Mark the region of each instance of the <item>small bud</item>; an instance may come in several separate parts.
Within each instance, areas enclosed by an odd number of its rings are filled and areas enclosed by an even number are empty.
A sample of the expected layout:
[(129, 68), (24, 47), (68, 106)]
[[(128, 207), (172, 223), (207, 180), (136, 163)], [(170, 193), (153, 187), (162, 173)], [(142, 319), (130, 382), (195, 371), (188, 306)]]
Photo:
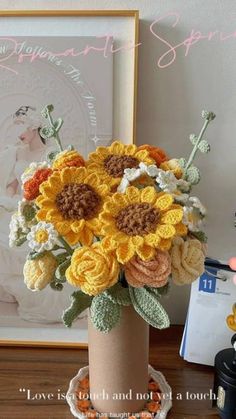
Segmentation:
[(215, 119), (216, 115), (212, 112), (211, 111), (207, 111), (203, 110), (202, 113), (202, 118), (210, 121)]

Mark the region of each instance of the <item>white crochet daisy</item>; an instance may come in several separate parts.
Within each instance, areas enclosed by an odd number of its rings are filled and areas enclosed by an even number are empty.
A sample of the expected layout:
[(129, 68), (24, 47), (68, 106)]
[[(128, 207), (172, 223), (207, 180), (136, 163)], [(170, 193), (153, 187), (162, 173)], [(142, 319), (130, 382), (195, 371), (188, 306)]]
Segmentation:
[(37, 252), (41, 252), (47, 250), (51, 250), (57, 243), (58, 245), (58, 234), (54, 227), (51, 223), (47, 223), (43, 221), (40, 221), (37, 225), (33, 226), (27, 236), (28, 243), (30, 248)]

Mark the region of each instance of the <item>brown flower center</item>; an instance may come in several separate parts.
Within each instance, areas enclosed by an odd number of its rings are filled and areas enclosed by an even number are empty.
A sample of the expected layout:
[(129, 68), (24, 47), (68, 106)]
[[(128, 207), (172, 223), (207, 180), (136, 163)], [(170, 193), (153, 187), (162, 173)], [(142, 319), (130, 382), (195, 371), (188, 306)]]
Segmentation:
[(104, 159), (104, 167), (108, 174), (113, 177), (115, 178), (122, 177), (126, 168), (137, 168), (139, 165), (139, 160), (134, 157), (133, 157), (126, 155), (110, 155)]
[(66, 184), (61, 192), (57, 195), (56, 200), (56, 204), (58, 209), (65, 219), (74, 219), (78, 220), (83, 219), (90, 219), (94, 217), (97, 213), (101, 202), (101, 198), (91, 186), (87, 184), (75, 184)]
[(143, 236), (147, 234), (155, 231), (158, 222), (159, 216), (159, 211), (150, 204), (148, 203), (142, 203), (138, 204), (131, 204), (121, 210), (118, 214), (116, 218), (116, 225), (118, 229), (128, 235), (133, 236), (138, 235)]

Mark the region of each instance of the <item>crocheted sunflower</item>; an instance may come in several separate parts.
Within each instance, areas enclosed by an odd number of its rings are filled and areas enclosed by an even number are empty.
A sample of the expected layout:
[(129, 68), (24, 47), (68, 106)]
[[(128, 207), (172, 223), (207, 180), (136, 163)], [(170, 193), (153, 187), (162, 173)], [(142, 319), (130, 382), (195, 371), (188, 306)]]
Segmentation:
[(146, 163), (148, 165), (153, 164), (156, 162), (149, 156), (149, 152), (146, 150), (140, 150), (134, 145), (124, 145), (118, 141), (114, 141), (111, 146), (107, 147), (98, 147), (97, 150), (89, 155), (89, 159), (86, 166), (89, 173), (96, 172), (101, 180), (105, 183), (110, 185), (111, 187), (119, 184), (124, 173), (124, 170), (128, 168), (137, 168), (140, 162)]
[(115, 250), (119, 262), (123, 264), (127, 262), (136, 254), (143, 260), (148, 260), (154, 256), (156, 247), (162, 250), (167, 250), (171, 247), (172, 239), (177, 235), (187, 235), (187, 228), (182, 224), (183, 210), (181, 206), (173, 203), (173, 197), (169, 194), (162, 192), (158, 193), (155, 188), (151, 186), (141, 189), (132, 186), (127, 188), (125, 193), (116, 193), (106, 199), (100, 218), (102, 224), (101, 229), (101, 233), (105, 236), (102, 242), (103, 247), (105, 251)]
[(72, 167), (66, 168), (61, 171), (56, 171), (51, 175), (49, 179), (40, 186), (40, 191), (41, 195), (36, 199), (36, 204), (39, 208), (37, 215), (37, 219), (52, 223), (58, 232), (70, 245), (74, 245), (80, 242), (82, 245), (91, 245), (94, 235), (98, 235), (100, 228), (98, 218), (99, 211), (101, 210), (104, 200), (109, 191), (107, 185), (102, 184), (100, 180), (95, 173), (89, 175), (87, 171), (84, 167), (77, 168)]

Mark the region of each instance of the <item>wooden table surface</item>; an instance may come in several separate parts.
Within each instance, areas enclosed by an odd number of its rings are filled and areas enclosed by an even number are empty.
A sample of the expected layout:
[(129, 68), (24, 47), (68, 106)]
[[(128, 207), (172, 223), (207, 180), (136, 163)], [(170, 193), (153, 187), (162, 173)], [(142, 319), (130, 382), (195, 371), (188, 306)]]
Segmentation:
[[(71, 419), (70, 410), (63, 397), (67, 390), (69, 381), (77, 372), (80, 367), (87, 365), (88, 361), (87, 350), (77, 349), (56, 349), (0, 347), (0, 419)], [(173, 325), (170, 329), (159, 331), (152, 329), (150, 343), (150, 364), (164, 373), (173, 390), (173, 407), (167, 419), (214, 419), (219, 418), (207, 395), (212, 387), (213, 383), (213, 368), (184, 362), (178, 354), (182, 333), (182, 327)], [(29, 397), (33, 398), (37, 394), (41, 396), (53, 393), (53, 399), (49, 400), (27, 400), (27, 393), (19, 390), (24, 388), (30, 390)], [(206, 400), (190, 400), (190, 394), (206, 395)], [(175, 400), (178, 393), (182, 393), (182, 400)]]

